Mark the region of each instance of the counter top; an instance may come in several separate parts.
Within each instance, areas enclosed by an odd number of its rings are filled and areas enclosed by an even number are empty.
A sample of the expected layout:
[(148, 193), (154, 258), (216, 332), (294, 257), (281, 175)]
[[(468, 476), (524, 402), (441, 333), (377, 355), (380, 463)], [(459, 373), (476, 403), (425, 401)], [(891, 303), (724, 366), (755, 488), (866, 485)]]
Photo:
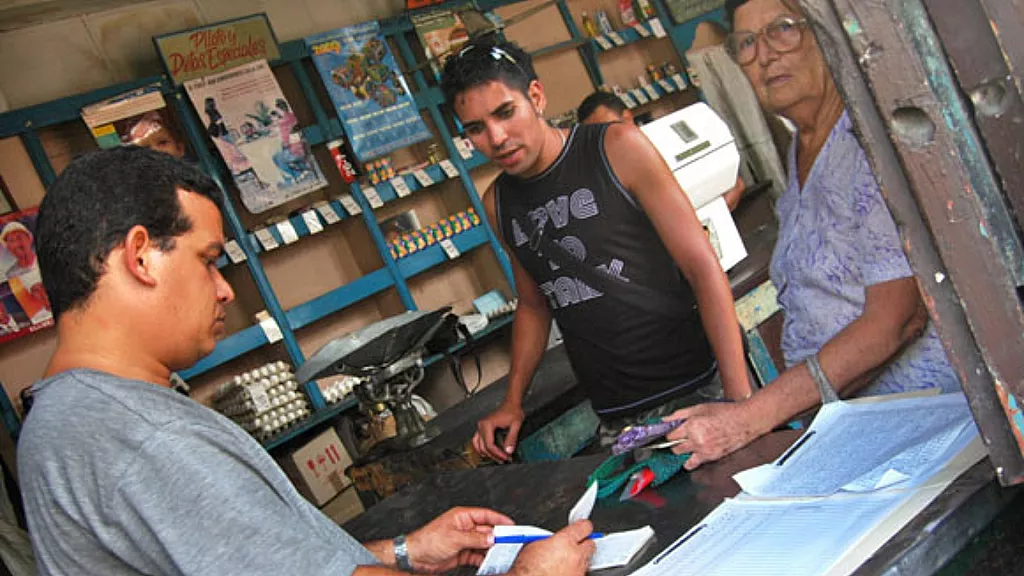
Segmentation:
[[(518, 523), (533, 525), (555, 531), (565, 526), (569, 509), (584, 491), (586, 478), (606, 455), (594, 455), (555, 462), (497, 465), (436, 475), (394, 495), (346, 524), (344, 529), (362, 541), (392, 537), (415, 529), (449, 508), (458, 505), (489, 507), (507, 514)], [(609, 576), (625, 575), (640, 567), (714, 509), (724, 499), (740, 492), (732, 477), (738, 471), (776, 459), (799, 435), (799, 431), (786, 430), (773, 433), (720, 461), (706, 465), (691, 473), (682, 473), (658, 488), (650, 488), (632, 501), (620, 502), (614, 497), (599, 502), (591, 515), (596, 531), (613, 532), (651, 524), (657, 536), (627, 567), (600, 572)], [(1000, 488), (987, 458), (963, 474), (854, 573), (860, 575), (932, 574), (949, 561), (1017, 495), (1019, 488)], [(470, 568), (457, 573), (472, 574)]]

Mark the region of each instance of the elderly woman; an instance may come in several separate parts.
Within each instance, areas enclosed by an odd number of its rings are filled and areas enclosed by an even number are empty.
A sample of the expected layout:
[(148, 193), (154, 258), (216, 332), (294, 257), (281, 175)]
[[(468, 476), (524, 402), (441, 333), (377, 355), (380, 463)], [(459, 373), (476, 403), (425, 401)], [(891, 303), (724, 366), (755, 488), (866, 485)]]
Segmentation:
[(688, 419), (668, 437), (684, 440), (673, 449), (677, 452), (694, 452), (687, 465), (689, 469), (732, 452), (821, 402), (843, 397), (891, 393), (934, 387), (946, 392), (959, 390), (959, 385), (926, 314), (896, 230), (814, 36), (794, 0), (726, 0), (726, 10), (733, 28), (727, 47), (754, 88), (763, 107), (789, 119), (797, 129), (788, 157), (789, 184), (776, 206), (780, 229), (771, 264), (771, 274), (785, 318), (782, 341), (787, 368), (778, 379), (744, 402), (697, 406), (673, 414)]

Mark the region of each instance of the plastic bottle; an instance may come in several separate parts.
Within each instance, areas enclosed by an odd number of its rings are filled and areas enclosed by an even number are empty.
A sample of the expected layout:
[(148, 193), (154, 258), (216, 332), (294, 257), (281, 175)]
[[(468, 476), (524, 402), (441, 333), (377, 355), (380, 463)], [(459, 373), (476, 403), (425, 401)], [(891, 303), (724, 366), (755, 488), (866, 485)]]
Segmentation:
[(618, 0), (618, 6), (621, 20), (624, 27), (631, 27), (637, 24), (638, 22), (633, 6), (633, 0)]
[(650, 0), (636, 0), (640, 10), (640, 13), (645, 20), (648, 20), (655, 17), (656, 13), (654, 8)]
[(611, 23), (606, 11), (600, 8), (595, 14), (596, 20), (601, 33), (608, 34), (614, 31)]
[(581, 17), (582, 26), (585, 34), (589, 37), (593, 38), (598, 36), (600, 33), (597, 26), (591, 18), (588, 13), (584, 11)]

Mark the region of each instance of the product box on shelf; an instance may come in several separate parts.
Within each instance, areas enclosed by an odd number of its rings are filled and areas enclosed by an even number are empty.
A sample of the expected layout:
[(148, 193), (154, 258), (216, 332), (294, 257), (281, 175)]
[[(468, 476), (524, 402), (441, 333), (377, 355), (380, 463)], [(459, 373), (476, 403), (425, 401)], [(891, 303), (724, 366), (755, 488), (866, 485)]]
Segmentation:
[(346, 468), (352, 464), (352, 460), (334, 429), (330, 428), (291, 454), (288, 458), (283, 467), (298, 489), (309, 501), (318, 506), (322, 506), (351, 484), (351, 480), (344, 473)]

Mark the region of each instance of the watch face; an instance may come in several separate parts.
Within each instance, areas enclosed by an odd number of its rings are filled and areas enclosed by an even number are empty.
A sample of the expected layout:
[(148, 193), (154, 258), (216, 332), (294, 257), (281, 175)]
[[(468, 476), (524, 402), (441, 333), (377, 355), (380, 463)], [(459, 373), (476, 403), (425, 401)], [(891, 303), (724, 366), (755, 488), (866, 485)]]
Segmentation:
[(396, 564), (401, 570), (412, 572), (413, 570), (407, 548), (405, 535), (400, 535), (393, 540), (393, 545)]

